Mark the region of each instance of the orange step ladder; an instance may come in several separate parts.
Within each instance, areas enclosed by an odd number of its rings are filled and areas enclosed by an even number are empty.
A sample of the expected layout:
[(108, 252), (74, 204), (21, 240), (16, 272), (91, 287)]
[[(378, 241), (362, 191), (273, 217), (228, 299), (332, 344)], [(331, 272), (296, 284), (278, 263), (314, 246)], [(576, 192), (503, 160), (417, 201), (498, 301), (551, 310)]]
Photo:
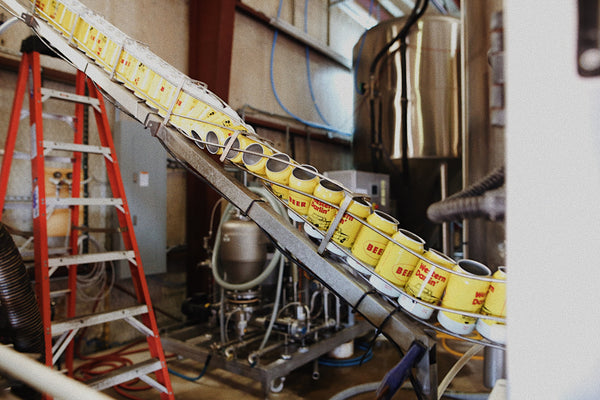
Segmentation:
[[(76, 75), (76, 94), (41, 88), (40, 54), (36, 52), (24, 53), (19, 68), (16, 91), (13, 104), (0, 174), (0, 210), (3, 210), (25, 92), (29, 94), (29, 114), (32, 142), (31, 148), (34, 248), (36, 291), (44, 327), (45, 363), (51, 368), (64, 352), (67, 371), (72, 377), (73, 371), (74, 345), (73, 339), (80, 329), (90, 326), (123, 319), (146, 336), (151, 359), (100, 376), (86, 383), (99, 391), (138, 378), (161, 392), (161, 399), (174, 399), (171, 383), (153, 309), (129, 210), (103, 98), (97, 87), (79, 70)], [(77, 265), (128, 259), (138, 304), (133, 307), (76, 317), (77, 279)], [(124, 250), (101, 253), (78, 254), (79, 211), (82, 206), (114, 206), (117, 211), (119, 227), (124, 245)], [(43, 102), (49, 98), (56, 98), (75, 103), (74, 143), (62, 143), (43, 140), (42, 110)], [(46, 198), (44, 177), (45, 154), (52, 150), (72, 152), (72, 174), (71, 197)], [(81, 198), (82, 153), (98, 154), (103, 156), (113, 198)], [(70, 218), (69, 255), (49, 258), (47, 222), (47, 211), (49, 207), (70, 207)], [(51, 321), (51, 304), (50, 277), (60, 267), (68, 268), (67, 319), (60, 321)], [(84, 107), (93, 107), (101, 146), (92, 146), (83, 144)], [(85, 96), (86, 85), (90, 96)], [(151, 372), (155, 374), (155, 379), (150, 377)]]

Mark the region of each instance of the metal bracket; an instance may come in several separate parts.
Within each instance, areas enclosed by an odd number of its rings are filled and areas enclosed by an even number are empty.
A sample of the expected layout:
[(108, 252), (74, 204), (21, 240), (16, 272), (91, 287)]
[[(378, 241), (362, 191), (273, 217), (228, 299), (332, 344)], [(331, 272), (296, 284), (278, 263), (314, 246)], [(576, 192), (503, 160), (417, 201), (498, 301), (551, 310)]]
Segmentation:
[(37, 29), (38, 25), (38, 23), (34, 15), (26, 13), (22, 13), (21, 15), (21, 19), (22, 19), (24, 23), (33, 29)]
[(338, 225), (342, 219), (352, 200), (352, 196), (346, 195), (340, 206), (338, 211), (330, 225), (328, 230), (325, 235), (318, 249), (318, 254), (323, 254)]
[(146, 123), (145, 126), (150, 130), (151, 136), (156, 137), (158, 136), (160, 131), (165, 129), (165, 127), (162, 123), (157, 121), (151, 120)]
[(230, 138), (221, 155), (219, 161), (223, 163), (226, 159), (226, 157), (233, 146), (234, 141), (236, 140), (240, 133), (240, 131), (236, 130), (232, 136), (230, 136)]

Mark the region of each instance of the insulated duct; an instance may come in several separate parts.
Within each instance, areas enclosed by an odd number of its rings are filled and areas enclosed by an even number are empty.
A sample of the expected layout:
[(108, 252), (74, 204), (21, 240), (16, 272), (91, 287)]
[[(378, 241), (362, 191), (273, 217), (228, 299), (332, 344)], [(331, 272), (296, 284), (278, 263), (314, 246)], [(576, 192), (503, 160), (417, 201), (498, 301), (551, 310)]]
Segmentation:
[(427, 215), (430, 220), (437, 223), (455, 221), (474, 218), (487, 218), (493, 221), (503, 220), (505, 213), (505, 199), (506, 197), (504, 188), (500, 188), (504, 183), (505, 178), (504, 167), (499, 167), (481, 180), (475, 183), (464, 190), (455, 194), (444, 200), (433, 204), (427, 209)]
[(44, 354), (43, 339), (44, 334), (42, 322), (36, 298), (20, 254), (12, 238), (4, 225), (0, 222), (0, 301), (6, 313), (10, 328), (15, 350), (25, 353)]

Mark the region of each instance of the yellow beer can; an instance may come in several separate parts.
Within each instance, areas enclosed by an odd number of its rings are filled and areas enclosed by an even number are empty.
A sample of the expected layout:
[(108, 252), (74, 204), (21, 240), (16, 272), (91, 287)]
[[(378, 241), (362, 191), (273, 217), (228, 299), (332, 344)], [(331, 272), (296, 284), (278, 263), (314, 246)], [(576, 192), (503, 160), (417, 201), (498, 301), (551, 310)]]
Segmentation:
[[(225, 158), (229, 160), (234, 163), (239, 164), (243, 163), (243, 152), (252, 144), (257, 142), (253, 140), (244, 135), (240, 134), (235, 138), (233, 145), (232, 143), (231, 148)], [(230, 136), (225, 139), (224, 145), (227, 146), (231, 140), (234, 136)]]
[(271, 184), (271, 189), (275, 195), (286, 202), (288, 201), (289, 191), (286, 186), (288, 185), (290, 175), (294, 167), (293, 163), (289, 155), (282, 153), (277, 153), (268, 160), (265, 166), (266, 175), (269, 180), (279, 183), (282, 186), (275, 184)]
[(242, 160), (246, 168), (250, 171), (256, 174), (264, 176), (265, 174), (265, 166), (269, 156), (273, 154), (272, 150), (266, 146), (260, 143), (255, 142), (250, 144), (246, 147), (246, 151), (242, 155)]
[[(386, 248), (374, 271), (397, 287), (403, 288), (410, 277), (419, 261), (419, 258), (394, 242), (390, 242)], [(415, 234), (404, 229), (400, 229), (391, 237), (394, 241), (420, 255), (424, 254), (424, 249), (425, 241)]]
[(352, 254), (359, 260), (371, 266), (376, 266), (383, 253), (389, 241), (389, 240), (371, 228), (372, 226), (389, 236), (393, 235), (397, 231), (398, 221), (391, 216), (378, 210), (376, 210), (367, 217), (366, 221), (368, 225), (362, 225), (354, 243), (351, 249)]
[[(371, 203), (361, 196), (354, 196), (344, 215), (340, 221), (332, 237), (332, 241), (350, 250), (363, 224), (361, 221), (364, 221), (371, 213)], [(328, 250), (335, 254), (342, 256), (344, 254), (336, 246), (330, 243), (327, 247)]]
[(329, 179), (321, 179), (314, 190), (313, 195), (315, 198), (312, 199), (307, 215), (307, 220), (318, 229), (322, 231), (327, 231), (332, 221), (337, 213), (338, 209), (328, 203), (339, 205), (344, 198), (344, 190), (340, 185)]
[[(442, 253), (434, 249), (430, 249), (423, 254), (425, 260), (421, 259), (418, 263), (413, 273), (406, 284), (405, 289), (407, 294), (428, 303), (437, 305), (441, 299), (449, 279), (450, 272), (441, 269), (434, 266), (436, 264), (452, 270), (456, 264), (454, 260)], [(409, 296), (401, 295), (398, 300), (400, 305), (407, 311), (420, 318), (425, 319), (429, 319), (433, 313), (434, 309), (423, 305), (411, 299)]]
[[(490, 315), (502, 318), (506, 317), (506, 282), (490, 282), (490, 286), (480, 314), (484, 315)], [(506, 343), (506, 327), (504, 323), (490, 319), (480, 318), (476, 324), (477, 331), (484, 337), (495, 342), (502, 343)], [(495, 279), (506, 280), (506, 267), (502, 266), (491, 276)]]
[[(289, 190), (288, 199), (288, 204), (290, 208), (300, 215), (307, 215), (311, 200), (309, 196), (304, 195), (298, 192), (312, 194), (319, 181), (316, 168), (312, 166), (303, 164), (295, 167), (290, 174), (288, 187), (298, 191)], [(305, 222), (301, 219), (299, 219), (292, 211), (287, 214), (294, 220), (298, 222)]]
[[(484, 303), (490, 282), (486, 280), (481, 280), (470, 278), (455, 274), (451, 274), (441, 305), (442, 307), (454, 310), (472, 313), (478, 313)], [(461, 335), (465, 335), (471, 333), (475, 327), (476, 318), (446, 311), (439, 311), (437, 318), (441, 325), (452, 332)], [(489, 276), (491, 272), (488, 267), (474, 260), (460, 260), (453, 270), (464, 274), (476, 276)]]

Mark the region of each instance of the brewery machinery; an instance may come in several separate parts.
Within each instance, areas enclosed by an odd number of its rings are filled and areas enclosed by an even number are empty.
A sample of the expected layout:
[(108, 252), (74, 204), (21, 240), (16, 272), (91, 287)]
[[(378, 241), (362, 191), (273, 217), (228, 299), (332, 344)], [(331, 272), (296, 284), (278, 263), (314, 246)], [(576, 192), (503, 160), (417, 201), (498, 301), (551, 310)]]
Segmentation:
[[(40, 36), (89, 77), (165, 145), (175, 159), (181, 160), (214, 188), (237, 209), (225, 207), (213, 244), (208, 246), (214, 256), (205, 263), (211, 266), (218, 289), (210, 296), (191, 300), (187, 305), (190, 316), (202, 323), (172, 334), (163, 341), (166, 349), (215, 367), (224, 368), (261, 380), (266, 390), (278, 390), (289, 371), (371, 330), (365, 321), (358, 322), (352, 317), (355, 311), (411, 358), (404, 370), (415, 367), (415, 372), (409, 374), (414, 386), (427, 398), (437, 398), (437, 378), (434, 352), (436, 341), (430, 330), (441, 330), (437, 325), (402, 312), (397, 300), (402, 297), (431, 310), (449, 311), (436, 304), (427, 303), (396, 286), (386, 293), (372, 289), (386, 284), (385, 279), (367, 267), (368, 275), (360, 270), (362, 264), (351, 251), (329, 241), (356, 194), (343, 187), (343, 202), (331, 206), (339, 212), (326, 230), (314, 226), (287, 203), (272, 196), (277, 183), (252, 167), (281, 153), (265, 142), (227, 105), (200, 83), (191, 80), (151, 53), (147, 47), (133, 40), (74, 0), (55, 1), (45, 9), (38, 2), (34, 15), (14, 0), (3, 0)], [(456, 137), (457, 122), (454, 111), (431, 122), (448, 129), (451, 139), (442, 143), (444, 150), (438, 148), (434, 138), (432, 154), (425, 142), (409, 150), (408, 129), (403, 130), (403, 138), (391, 147), (402, 150), (393, 154), (404, 160), (411, 157), (455, 158), (458, 145)], [(386, 145), (380, 130), (368, 146), (373, 149), (371, 161), (387, 163)], [(256, 178), (265, 187), (260, 190), (247, 187), (224, 168), (222, 162)], [(451, 79), (444, 107), (457, 110), (457, 88)], [(464, 337), (468, 341), (503, 350), (502, 342)], [(421, 138), (422, 109), (415, 114), (413, 134)], [(437, 19), (433, 22), (449, 25), (449, 37), (457, 38), (455, 22)], [(375, 229), (376, 234), (403, 248), (390, 234)], [(371, 111), (378, 111), (382, 121), (382, 103), (373, 98)], [(253, 162), (236, 160), (237, 152), (249, 154)], [(315, 238), (306, 237), (307, 227), (319, 231)], [(398, 123), (405, 126), (408, 121), (406, 111)], [(434, 264), (450, 274), (456, 274), (450, 268)], [(487, 316), (491, 320), (503, 323), (503, 317)], [(455, 44), (448, 47), (455, 61)], [(307, 192), (308, 203), (317, 198)], [(478, 313), (467, 313), (469, 318), (478, 318)], [(456, 72), (455, 64), (449, 63), (451, 71)], [(482, 278), (490, 282), (500, 282), (493, 278)], [(313, 176), (326, 178), (315, 170)], [(401, 105), (406, 110), (405, 95)], [(206, 152), (221, 159), (211, 158)]]
[[(336, 357), (347, 358), (353, 355), (354, 340), (373, 331), (363, 319), (356, 320), (352, 308), (325, 285), (299, 268), (278, 250), (270, 246), (271, 242), (259, 226), (227, 202), (213, 239), (207, 236), (205, 243), (211, 258), (200, 265), (210, 267), (215, 284), (212, 297), (202, 293), (187, 299), (181, 309), (189, 317), (190, 326), (170, 332), (162, 339), (165, 348), (185, 357), (252, 378), (261, 382), (266, 393), (282, 391), (287, 374), (301, 366), (313, 361), (313, 379), (319, 379), (318, 358), (331, 352)], [(268, 203), (282, 216), (286, 215), (285, 209), (267, 190), (257, 187), (249, 187), (251, 191)], [(213, 216), (219, 208), (214, 207)]]

